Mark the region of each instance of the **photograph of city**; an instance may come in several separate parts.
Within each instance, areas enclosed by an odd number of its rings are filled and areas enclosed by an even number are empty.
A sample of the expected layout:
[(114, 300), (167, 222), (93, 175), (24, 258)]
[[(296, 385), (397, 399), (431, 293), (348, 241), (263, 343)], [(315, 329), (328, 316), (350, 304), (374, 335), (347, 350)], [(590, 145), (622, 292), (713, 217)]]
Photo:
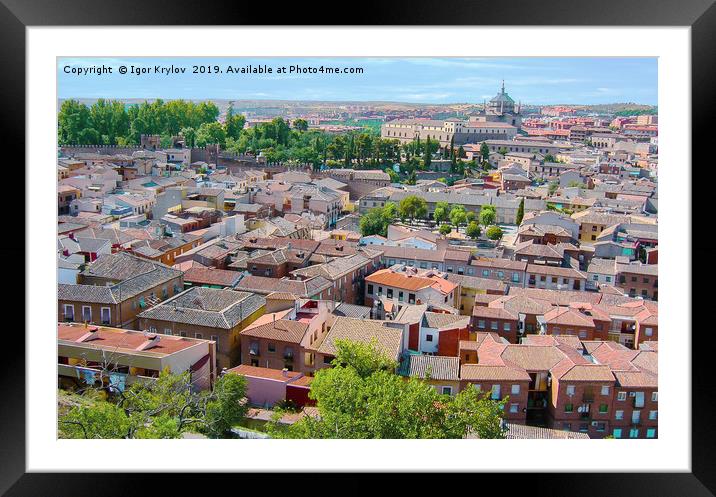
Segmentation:
[(382, 58), (67, 57), (57, 59), (57, 437), (91, 439), (658, 439), (658, 59), (626, 57)]

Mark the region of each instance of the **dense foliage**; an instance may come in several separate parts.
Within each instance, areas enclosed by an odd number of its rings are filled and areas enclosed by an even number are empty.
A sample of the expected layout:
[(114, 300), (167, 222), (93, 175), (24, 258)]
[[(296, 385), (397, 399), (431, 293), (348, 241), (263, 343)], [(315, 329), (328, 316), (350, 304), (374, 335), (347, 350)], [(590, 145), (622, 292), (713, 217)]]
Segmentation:
[(337, 354), (331, 368), (319, 370), (312, 383), (310, 397), (316, 401), (319, 416), (304, 416), (294, 425), (284, 426), (274, 422), (269, 429), (273, 437), (281, 438), (396, 439), (435, 438), (463, 438), (469, 434), (484, 438), (504, 438), (505, 430), (502, 423), (503, 408), (508, 400), (494, 401), (474, 388), (467, 388), (455, 396), (440, 394), (429, 382), (415, 378), (405, 378), (395, 374), (396, 363), (383, 355), (374, 343), (368, 344), (337, 340)]
[(246, 378), (232, 373), (222, 376), (215, 383), (213, 391), (194, 392), (188, 373), (177, 375), (166, 370), (153, 382), (132, 384), (127, 390), (105, 401), (97, 390), (89, 389), (83, 396), (89, 400), (73, 407), (59, 417), (60, 438), (179, 438), (184, 431), (200, 432), (212, 438), (224, 438), (229, 436), (231, 428), (244, 418), (247, 409), (244, 399), (246, 392)]

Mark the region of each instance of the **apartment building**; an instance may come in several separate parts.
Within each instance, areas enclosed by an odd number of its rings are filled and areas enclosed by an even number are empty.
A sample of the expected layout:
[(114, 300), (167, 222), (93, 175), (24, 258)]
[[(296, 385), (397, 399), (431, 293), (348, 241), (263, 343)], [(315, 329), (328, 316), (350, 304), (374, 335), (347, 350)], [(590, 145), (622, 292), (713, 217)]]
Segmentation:
[(58, 323), (58, 373), (61, 385), (72, 386), (101, 385), (115, 392), (122, 391), (136, 382), (151, 381), (166, 369), (175, 374), (189, 372), (192, 386), (196, 391), (210, 389), (217, 375), (215, 343), (209, 340), (184, 337), (166, 336), (118, 328), (74, 323)]
[(140, 326), (149, 332), (176, 336), (209, 339), (216, 343), (217, 367), (222, 368), (230, 368), (240, 363), (240, 332), (265, 313), (265, 298), (260, 295), (227, 289), (192, 287), (138, 315)]
[(71, 322), (84, 322), (131, 329), (136, 327), (137, 315), (143, 310), (183, 291), (183, 273), (159, 263), (140, 258), (125, 252), (103, 255), (78, 274), (77, 284), (58, 284), (58, 321)]

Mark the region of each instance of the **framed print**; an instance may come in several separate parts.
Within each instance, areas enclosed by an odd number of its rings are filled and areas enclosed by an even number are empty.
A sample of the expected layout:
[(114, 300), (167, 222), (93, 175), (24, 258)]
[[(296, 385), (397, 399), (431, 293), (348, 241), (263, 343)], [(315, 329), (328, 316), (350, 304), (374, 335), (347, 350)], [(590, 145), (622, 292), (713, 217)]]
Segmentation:
[(114, 492), (160, 488), (169, 477), (208, 482), (201, 473), (276, 473), (289, 486), (319, 471), (337, 483), (371, 472), (472, 473), (530, 491), (537, 485), (565, 495), (712, 495), (714, 489), (708, 345), (696, 318), (708, 315), (707, 273), (711, 245), (694, 237), (698, 214), (710, 212), (706, 173), (694, 175), (692, 164), (706, 163), (711, 125), (716, 8), (709, 2), (560, 2), (480, 6), (457, 0), (448, 8), (388, 5), (357, 11), (347, 27), (327, 18), (292, 18), (294, 6), (261, 27), (255, 24), (265, 10), (249, 4), (230, 27), (231, 5), (135, 5), (4, 1), (1, 9), (8, 166), (25, 159), (25, 227), (13, 226), (5, 258), (20, 259), (20, 240), (26, 240), (26, 334), (8, 326), (3, 388), (1, 491), (11, 495), (77, 495), (108, 487)]

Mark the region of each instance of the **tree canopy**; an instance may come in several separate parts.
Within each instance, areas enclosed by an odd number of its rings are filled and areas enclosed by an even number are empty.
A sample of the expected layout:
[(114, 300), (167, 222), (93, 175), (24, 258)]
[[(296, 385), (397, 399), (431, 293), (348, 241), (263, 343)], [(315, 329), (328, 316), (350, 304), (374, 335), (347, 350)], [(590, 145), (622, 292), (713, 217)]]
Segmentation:
[(395, 204), (390, 203), (383, 208), (377, 207), (369, 210), (365, 215), (361, 217), (359, 225), (361, 233), (364, 236), (376, 235), (387, 236), (387, 229), (389, 225), (395, 217), (396, 213), (396, 209)]
[(507, 400), (494, 401), (474, 388), (467, 388), (455, 396), (441, 394), (425, 380), (416, 378), (405, 379), (393, 373), (397, 363), (381, 354), (375, 342), (369, 344), (346, 341), (336, 341), (337, 354), (331, 368), (318, 370), (308, 395), (316, 401), (318, 416), (305, 416), (293, 425), (284, 426), (274, 422), (270, 429), (272, 436), (283, 438), (393, 439), (426, 438), (463, 438), (469, 434), (484, 438), (504, 438), (505, 430), (502, 423), (503, 410)]
[(496, 211), (494, 206), (490, 205), (485, 205), (480, 209), (479, 216), (479, 222), (484, 226), (488, 226), (495, 223), (496, 217)]
[(124, 391), (106, 400), (100, 399), (96, 390), (90, 389), (84, 394), (89, 400), (73, 407), (59, 417), (60, 438), (179, 438), (184, 431), (196, 431), (213, 438), (224, 438), (230, 435), (230, 429), (245, 416), (247, 408), (244, 399), (246, 392), (246, 377), (234, 374), (227, 374), (216, 380), (213, 391), (194, 392), (188, 372), (178, 375), (165, 370), (152, 382), (134, 384)]
[(493, 225), (494, 226), (489, 226), (486, 231), (486, 236), (491, 240), (498, 240), (503, 236), (503, 232), (501, 228), (499, 226)]
[(398, 214), (403, 219), (408, 219), (425, 218), (427, 215), (427, 202), (423, 199), (415, 195), (409, 195), (400, 201), (398, 207)]

